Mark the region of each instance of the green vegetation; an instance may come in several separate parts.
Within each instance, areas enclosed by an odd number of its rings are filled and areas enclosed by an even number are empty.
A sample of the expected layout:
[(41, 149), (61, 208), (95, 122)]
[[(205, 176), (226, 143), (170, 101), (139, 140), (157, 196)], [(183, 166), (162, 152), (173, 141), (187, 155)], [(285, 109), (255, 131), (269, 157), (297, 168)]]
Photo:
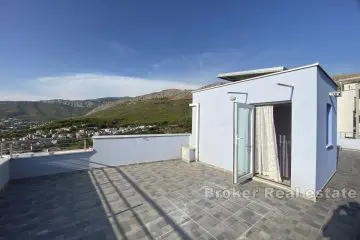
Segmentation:
[[(188, 106), (192, 99), (178, 99), (174, 100), (164, 99), (150, 99), (146, 100), (125, 102), (87, 116), (78, 117), (69, 119), (52, 121), (38, 129), (45, 130), (57, 129), (64, 127), (71, 127), (69, 133), (75, 132), (79, 128), (89, 128), (93, 127), (102, 128), (122, 127), (146, 125), (156, 125), (145, 132), (140, 130), (138, 132), (134, 130), (133, 134), (140, 133), (166, 133), (189, 132), (191, 131), (191, 108)], [(28, 132), (32, 130), (25, 130), (21, 131), (16, 131), (12, 132), (11, 136), (23, 136), (24, 132)]]
[[(45, 125), (40, 129), (47, 130), (65, 127), (75, 126), (83, 128), (94, 127), (102, 128), (135, 126), (146, 125), (156, 125), (156, 126), (148, 130), (148, 133), (183, 132), (187, 132), (191, 131), (191, 108), (189, 107), (190, 99), (179, 99), (175, 100), (163, 99), (149, 99), (147, 100), (125, 102), (87, 116), (79, 117), (65, 120), (53, 121)], [(73, 130), (76, 131), (75, 127)]]
[(115, 121), (123, 126), (126, 125), (132, 126), (133, 125), (145, 125), (158, 124), (162, 125), (173, 124), (183, 124), (191, 121), (191, 110), (189, 106), (191, 99), (179, 99), (175, 100), (163, 99), (147, 99), (149, 100), (138, 101), (132, 102), (132, 101), (123, 103), (95, 113), (87, 117), (90, 118), (97, 119), (105, 121)]
[[(109, 128), (113, 128), (128, 127), (127, 133), (134, 134), (143, 133), (166, 133), (191, 132), (191, 109), (189, 105), (191, 102), (191, 92), (187, 90), (170, 89), (159, 92), (149, 94), (130, 99), (117, 102), (115, 104), (103, 104), (94, 111), (88, 113), (91, 109), (87, 107), (77, 107), (76, 103), (70, 102), (73, 106), (62, 104), (63, 100), (53, 100), (46, 102), (0, 102), (0, 118), (15, 117), (19, 119), (34, 120), (51, 120), (47, 124), (33, 128), (26, 127), (22, 128), (17, 127), (16, 129), (0, 133), (1, 138), (11, 138), (22, 137), (37, 130), (44, 130), (42, 134), (51, 136), (51, 129), (70, 128), (66, 133), (74, 133), (81, 129), (90, 129), (93, 134), (100, 129)], [(138, 126), (147, 126), (144, 128), (135, 128)]]
[(18, 138), (23, 137), (30, 133), (33, 133), (37, 130), (33, 129), (23, 129), (19, 130), (16, 130), (4, 132), (0, 132), (0, 138), (6, 138), (4, 139), (14, 138)]
[(132, 132), (132, 134), (136, 134), (140, 133), (144, 134), (163, 133), (170, 133), (191, 132), (191, 108), (188, 106), (192, 99), (178, 99), (174, 100), (164, 99), (150, 99), (146, 100), (125, 102), (87, 116), (52, 121), (36, 129), (20, 129), (12, 131), (0, 133), (0, 138), (4, 138), (23, 137), (30, 133), (34, 133), (37, 129), (44, 130), (47, 132), (52, 129), (57, 129), (65, 127), (69, 127), (70, 129), (69, 133), (73, 133), (80, 129), (96, 127), (97, 128), (107, 128), (132, 127), (144, 125), (155, 125), (151, 128), (144, 131), (140, 129)]

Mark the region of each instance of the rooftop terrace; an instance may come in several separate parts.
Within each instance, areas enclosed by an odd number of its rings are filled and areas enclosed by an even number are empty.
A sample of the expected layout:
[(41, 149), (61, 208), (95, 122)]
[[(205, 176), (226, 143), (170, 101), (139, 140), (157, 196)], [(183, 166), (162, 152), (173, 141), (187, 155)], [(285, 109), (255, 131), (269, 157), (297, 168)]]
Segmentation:
[[(103, 168), (15, 180), (11, 181), (5, 190), (0, 193), (0, 239), (238, 239), (355, 239), (359, 237), (360, 215), (359, 195), (355, 198), (320, 199), (315, 203), (300, 198), (282, 199), (265, 197), (265, 189), (270, 186), (259, 182), (251, 181), (241, 185), (232, 185), (231, 174), (199, 163), (189, 164), (179, 160), (171, 160), (156, 162)], [(353, 151), (341, 151), (338, 171), (327, 187), (339, 189), (346, 188), (360, 191), (360, 153)], [(211, 188), (217, 190), (231, 189), (259, 191), (253, 196), (207, 197), (205, 193)]]

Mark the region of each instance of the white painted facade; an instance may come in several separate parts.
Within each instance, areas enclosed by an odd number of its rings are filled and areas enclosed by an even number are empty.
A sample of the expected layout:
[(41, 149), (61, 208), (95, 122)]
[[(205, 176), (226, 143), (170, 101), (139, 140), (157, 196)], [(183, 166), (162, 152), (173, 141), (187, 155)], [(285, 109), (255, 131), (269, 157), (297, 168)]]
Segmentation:
[[(234, 141), (233, 132), (234, 122), (233, 103), (231, 99), (236, 98), (236, 102), (251, 104), (286, 102), (292, 102), (292, 146), (291, 153), (292, 159), (291, 176), (291, 188), (304, 193), (308, 190), (315, 191), (320, 190), (326, 182), (336, 171), (336, 107), (336, 97), (329, 97), (329, 92), (336, 91), (336, 85), (321, 68), (318, 64), (316, 64), (296, 69), (292, 69), (281, 72), (253, 78), (246, 80), (199, 90), (193, 92), (193, 104), (198, 104), (200, 112), (199, 117), (199, 145), (198, 149), (199, 161), (228, 170), (233, 172), (233, 161)], [(326, 146), (326, 104), (331, 104), (334, 109), (332, 119), (332, 147)], [(194, 131), (196, 124), (195, 110), (193, 107), (193, 132), (190, 138), (190, 143), (193, 147), (197, 139)], [(245, 93), (247, 94), (237, 94), (231, 92)], [(277, 85), (281, 83), (290, 86)]]
[[(335, 173), (337, 164), (337, 131), (336, 133), (337, 125), (337, 98), (333, 97), (329, 97), (329, 92), (337, 91), (334, 84), (323, 71), (318, 70), (317, 75), (317, 99), (316, 103), (317, 109), (317, 131), (315, 136), (317, 140), (316, 154), (316, 191), (321, 190)], [(334, 111), (332, 111), (332, 130), (332, 139), (333, 147), (329, 149), (323, 146), (326, 146), (326, 120), (327, 116), (326, 109), (326, 104), (330, 104), (334, 107)]]

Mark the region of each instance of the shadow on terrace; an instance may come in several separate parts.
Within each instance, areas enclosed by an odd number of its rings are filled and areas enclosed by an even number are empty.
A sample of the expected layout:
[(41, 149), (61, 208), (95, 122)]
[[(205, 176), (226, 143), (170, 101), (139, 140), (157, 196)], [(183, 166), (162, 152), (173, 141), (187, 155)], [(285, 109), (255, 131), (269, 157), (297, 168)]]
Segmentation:
[(333, 212), (333, 214), (331, 218), (328, 222), (323, 229), (323, 236), (328, 238), (332, 240), (349, 239), (360, 239), (360, 206), (358, 202), (350, 202), (338, 206)]
[[(120, 167), (113, 167), (91, 162), (99, 168), (88, 171), (78, 171), (18, 180), (14, 180), (0, 196), (0, 238), (11, 239), (130, 239), (157, 239), (162, 235), (174, 231), (181, 239), (190, 239), (189, 235), (177, 225), (189, 220), (182, 212), (169, 202), (164, 199), (150, 198)], [(89, 162), (84, 162), (84, 166), (80, 166), (79, 162), (72, 164), (75, 170), (88, 166)], [(162, 207), (156, 202), (161, 203)]]
[[(255, 239), (359, 239), (360, 219), (360, 153), (353, 151), (340, 151), (338, 170), (327, 186), (330, 189), (354, 189), (357, 193), (356, 198), (321, 198), (315, 203), (300, 198), (280, 199), (267, 196), (264, 192), (269, 186), (259, 182), (252, 181), (239, 185), (233, 185), (229, 173), (198, 163), (189, 164), (179, 160), (171, 160), (114, 167), (85, 158), (74, 161), (67, 156), (67, 164), (54, 164), (59, 162), (58, 158), (52, 162), (45, 159), (19, 159), (13, 161), (15, 168), (26, 168), (31, 161), (40, 162), (57, 170), (65, 171), (65, 165), (72, 170), (88, 169), (89, 165), (99, 167), (91, 170), (77, 171), (16, 180), (12, 180), (8, 187), (0, 194), (0, 238), (9, 239)], [(206, 188), (216, 191), (233, 190), (256, 192), (256, 195), (223, 197), (205, 196)], [(41, 172), (40, 164), (36, 163), (36, 169)]]
[[(339, 151), (339, 155), (337, 172), (328, 185), (328, 189), (342, 190), (343, 189), (356, 191), (356, 196), (353, 198), (343, 198), (343, 197), (336, 199), (322, 199), (318, 202), (323, 203), (324, 208), (330, 209), (329, 214), (330, 215), (326, 220), (322, 228), (322, 236), (327, 239), (334, 240), (356, 239), (360, 239), (360, 151), (355, 151)], [(330, 206), (329, 203), (333, 203)]]

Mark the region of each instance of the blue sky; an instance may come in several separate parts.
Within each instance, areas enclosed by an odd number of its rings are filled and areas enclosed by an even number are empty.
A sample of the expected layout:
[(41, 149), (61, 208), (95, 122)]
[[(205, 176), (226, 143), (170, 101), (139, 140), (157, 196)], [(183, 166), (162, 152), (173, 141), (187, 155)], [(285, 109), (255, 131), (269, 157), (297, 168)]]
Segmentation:
[(137, 95), (167, 88), (192, 88), (217, 81), (215, 77), (217, 73), (283, 65), (293, 67), (319, 62), (331, 74), (360, 72), (360, 0), (300, 0), (296, 1), (280, 0), (270, 1), (260, 0), (214, 1), (196, 0), (171, 1), (165, 0), (148, 1), (88, 0), (61, 0), (56, 1), (40, 0), (0, 0), (0, 100), (32, 100), (52, 98), (80, 99), (109, 96)]

